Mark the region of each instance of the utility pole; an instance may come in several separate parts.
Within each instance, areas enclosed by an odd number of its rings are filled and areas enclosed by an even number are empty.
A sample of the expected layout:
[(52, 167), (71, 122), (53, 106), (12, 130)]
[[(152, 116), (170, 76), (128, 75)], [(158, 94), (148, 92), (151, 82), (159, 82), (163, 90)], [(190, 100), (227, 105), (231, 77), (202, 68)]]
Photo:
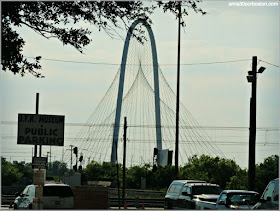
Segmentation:
[(51, 153), (51, 144), (50, 147), (50, 164), (51, 162), (51, 156), (52, 158)]
[(249, 71), (248, 74), (247, 79), (249, 83), (252, 83), (252, 90), (250, 102), (250, 118), (249, 147), (249, 152), (248, 173), (248, 186), (249, 190), (255, 190), (255, 160), (256, 156), (255, 152), (256, 146), (256, 105), (257, 85), (257, 73), (261, 73), (267, 68), (263, 67), (260, 67), (257, 72), (257, 56), (253, 56), (252, 59), (252, 71)]
[(123, 206), (124, 206), (125, 200), (125, 176), (126, 160), (126, 147), (127, 131), (127, 120), (125, 116), (124, 118), (124, 135), (123, 137), (124, 141), (123, 156), (123, 184), (122, 199)]
[[(36, 93), (36, 114), (39, 114), (39, 93)], [(37, 157), (37, 145), (35, 145), (34, 150), (35, 148), (34, 153), (34, 157)]]
[[(70, 148), (71, 154), (71, 160), (70, 169), (72, 169), (73, 168), (72, 163), (72, 156), (73, 150), (71, 149), (75, 146), (74, 145), (70, 145), (71, 150)], [(65, 149), (68, 150), (70, 149)]]
[(181, 16), (181, 6), (180, 2), (179, 2), (178, 19), (178, 48), (177, 73), (177, 90), (176, 109), (176, 137), (175, 142), (176, 140), (175, 147), (175, 178), (179, 177), (178, 176), (178, 168), (179, 142), (179, 111), (180, 93), (180, 40)]
[(250, 102), (250, 124), (249, 143), (249, 159), (248, 178), (249, 190), (255, 190), (255, 154), (256, 134), (256, 102), (257, 74), (257, 58), (255, 55), (252, 59), (252, 73), (251, 73), (254, 79), (252, 82), (252, 90)]
[(117, 148), (117, 142), (114, 142), (112, 143), (116, 145), (115, 149), (116, 151), (116, 160), (117, 174), (117, 181), (118, 195), (118, 205), (120, 210), (120, 193), (119, 178), (119, 168), (118, 163)]

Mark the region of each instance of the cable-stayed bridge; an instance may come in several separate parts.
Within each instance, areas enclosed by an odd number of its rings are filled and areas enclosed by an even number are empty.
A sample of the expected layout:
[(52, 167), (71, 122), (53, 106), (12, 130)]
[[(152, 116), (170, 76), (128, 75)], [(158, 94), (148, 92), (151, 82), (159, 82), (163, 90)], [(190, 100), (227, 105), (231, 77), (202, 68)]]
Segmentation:
[[(98, 162), (116, 162), (116, 152), (120, 162), (123, 158), (123, 125), (124, 117), (127, 117), (128, 126), (127, 131), (127, 147), (126, 158), (128, 165), (139, 165), (153, 162), (153, 150), (155, 147), (160, 150), (164, 149), (175, 150), (176, 95), (170, 87), (159, 66), (157, 56), (155, 39), (151, 27), (146, 23), (142, 21), (135, 21), (131, 26), (126, 38), (124, 46), (121, 64), (109, 88), (99, 104), (71, 144), (81, 149), (84, 157), (89, 158)], [(202, 128), (184, 105), (180, 102), (179, 135), (180, 144), (179, 147), (179, 165), (183, 165), (189, 156), (204, 154), (225, 157), (223, 153)], [(144, 44), (140, 42), (133, 36), (131, 32), (136, 30), (142, 32), (145, 38)], [(65, 156), (67, 163), (70, 163), (71, 156), (71, 152), (66, 151)]]

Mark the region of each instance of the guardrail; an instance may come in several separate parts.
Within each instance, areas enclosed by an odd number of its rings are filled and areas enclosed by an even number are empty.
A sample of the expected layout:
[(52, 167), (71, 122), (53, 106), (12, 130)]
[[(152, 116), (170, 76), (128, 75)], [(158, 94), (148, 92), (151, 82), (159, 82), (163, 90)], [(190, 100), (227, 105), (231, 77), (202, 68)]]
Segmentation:
[(1, 195), (1, 205), (9, 205), (12, 200), (13, 203), (15, 199), (15, 195)]
[[(154, 207), (163, 208), (164, 206), (164, 199), (159, 199), (141, 198), (125, 198), (126, 206), (139, 208), (143, 206), (142, 205), (143, 203), (145, 207)], [(109, 201), (110, 207), (118, 207), (118, 198), (109, 198)], [(120, 197), (120, 206), (123, 207), (122, 200)]]

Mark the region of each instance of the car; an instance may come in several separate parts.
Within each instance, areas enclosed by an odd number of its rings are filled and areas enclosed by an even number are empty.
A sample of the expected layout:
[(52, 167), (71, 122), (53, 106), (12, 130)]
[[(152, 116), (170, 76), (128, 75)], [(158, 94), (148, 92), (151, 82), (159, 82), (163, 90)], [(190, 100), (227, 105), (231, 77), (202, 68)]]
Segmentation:
[(271, 180), (265, 189), (260, 199), (260, 203), (259, 201), (253, 208), (254, 209), (264, 209), (275, 210), (279, 210), (279, 178), (273, 180)]
[(179, 207), (185, 209), (199, 209), (203, 208), (213, 209), (215, 208), (215, 204), (219, 196), (223, 189), (218, 185), (217, 184), (205, 183), (193, 183), (191, 184), (187, 184), (183, 187), (182, 192), (178, 199)]
[[(74, 195), (72, 190), (69, 185), (63, 184), (45, 184), (43, 187), (43, 208), (46, 209), (73, 209), (74, 205)], [(21, 194), (16, 193), (16, 198), (14, 202), (14, 209), (32, 209), (33, 207), (33, 200), (35, 197), (35, 191), (36, 185), (28, 185), (26, 187)]]
[(206, 181), (194, 180), (174, 180), (170, 185), (166, 193), (165, 198), (165, 209), (170, 209), (179, 207), (178, 206), (177, 201), (179, 197), (181, 194), (182, 190), (184, 186), (184, 185), (192, 183), (206, 183)]
[(248, 209), (248, 210), (252, 209), (255, 204), (259, 201), (260, 195), (258, 192), (245, 190), (225, 190), (223, 191), (222, 191), (217, 201), (215, 210), (216, 209), (218, 210), (237, 209)]

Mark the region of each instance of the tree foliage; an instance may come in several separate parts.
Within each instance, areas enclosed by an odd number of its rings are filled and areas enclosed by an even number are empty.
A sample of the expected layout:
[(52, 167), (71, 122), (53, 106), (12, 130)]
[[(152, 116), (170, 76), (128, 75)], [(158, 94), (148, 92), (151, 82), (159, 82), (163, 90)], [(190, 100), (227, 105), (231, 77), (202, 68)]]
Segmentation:
[(256, 191), (261, 193), (262, 192), (263, 192), (266, 186), (270, 180), (274, 179), (279, 178), (279, 156), (277, 155), (273, 155), (271, 156), (266, 158), (263, 163), (257, 164), (256, 167)]
[(229, 182), (231, 177), (237, 175), (237, 174), (241, 169), (236, 163), (236, 162), (230, 159), (221, 158), (217, 157), (211, 157), (207, 155), (203, 155), (199, 157), (195, 156), (189, 158), (188, 162), (185, 166), (180, 169), (179, 175), (181, 179), (185, 178), (189, 179), (204, 180), (208, 182), (219, 184), (222, 188), (226, 188), (226, 183)]
[[(190, 157), (185, 165), (180, 167), (179, 172), (179, 179), (186, 180), (186, 179), (201, 180), (220, 185), (223, 189), (242, 190), (248, 190), (248, 173), (247, 169), (241, 169), (234, 160), (217, 157), (211, 157), (207, 155), (201, 155), (200, 157), (196, 156)], [(126, 188), (139, 189), (141, 188), (141, 177), (146, 178), (146, 184), (148, 189), (165, 190), (169, 187), (170, 183), (175, 179), (175, 170), (174, 166), (158, 166), (157, 172), (152, 171), (152, 167), (149, 163), (142, 166), (133, 166), (126, 169)], [(262, 193), (269, 181), (278, 177), (278, 169), (279, 159), (278, 155), (274, 155), (265, 159), (264, 162), (256, 165), (256, 191)], [(84, 172), (86, 176), (86, 180), (102, 180), (115, 181), (117, 173), (115, 164), (104, 162), (102, 164), (93, 161), (85, 168)], [(122, 188), (122, 167), (119, 163), (119, 173), (120, 185)]]
[[(39, 70), (42, 68), (40, 64), (41, 56), (37, 56), (33, 62), (24, 57), (22, 53), (25, 42), (16, 31), (16, 27), (26, 26), (30, 28), (40, 35), (46, 38), (56, 38), (61, 41), (64, 45), (70, 45), (76, 48), (79, 52), (83, 53), (83, 47), (87, 45), (91, 42), (90, 32), (88, 29), (75, 27), (80, 22), (84, 22), (89, 23), (97, 27), (99, 31), (103, 30), (112, 37), (116, 34), (116, 29), (123, 29), (128, 30), (132, 21), (139, 19), (146, 20), (150, 25), (152, 21), (149, 16), (152, 14), (156, 7), (162, 8), (164, 12), (170, 11), (178, 16), (178, 8), (180, 3), (176, 2), (156, 2), (146, 7), (142, 1), (128, 1), (124, 2), (120, 1), (62, 1), (58, 2), (44, 1), (19, 2), (13, 1), (6, 1), (1, 3), (2, 9), (2, 53), (1, 64), (4, 71), (9, 70), (16, 74), (24, 75), (27, 71), (37, 77), (43, 77)], [(199, 0), (193, 1), (183, 1), (182, 5), (195, 11), (195, 12), (205, 14), (196, 4)], [(144, 38), (140, 31), (133, 32), (133, 36), (140, 41)], [(184, 9), (181, 15), (188, 15), (187, 11)]]
[(67, 165), (68, 164), (59, 161), (56, 161), (48, 163), (48, 168), (46, 172), (46, 176), (50, 176), (56, 178), (58, 182), (59, 180), (60, 182), (60, 180), (64, 174), (64, 173), (68, 172)]
[[(84, 170), (83, 170), (86, 176), (86, 180), (89, 181), (113, 181), (116, 177), (117, 173), (116, 164), (108, 162), (104, 162), (101, 164), (95, 161), (92, 161), (92, 162), (88, 164)], [(119, 172), (121, 172), (121, 166), (119, 163)]]
[(9, 186), (13, 184), (11, 183), (18, 183), (21, 181), (21, 177), (25, 174), (21, 172), (20, 173), (19, 169), (14, 166), (11, 162), (8, 161), (7, 162), (5, 158), (1, 157), (1, 176), (2, 181), (1, 182), (2, 186)]

